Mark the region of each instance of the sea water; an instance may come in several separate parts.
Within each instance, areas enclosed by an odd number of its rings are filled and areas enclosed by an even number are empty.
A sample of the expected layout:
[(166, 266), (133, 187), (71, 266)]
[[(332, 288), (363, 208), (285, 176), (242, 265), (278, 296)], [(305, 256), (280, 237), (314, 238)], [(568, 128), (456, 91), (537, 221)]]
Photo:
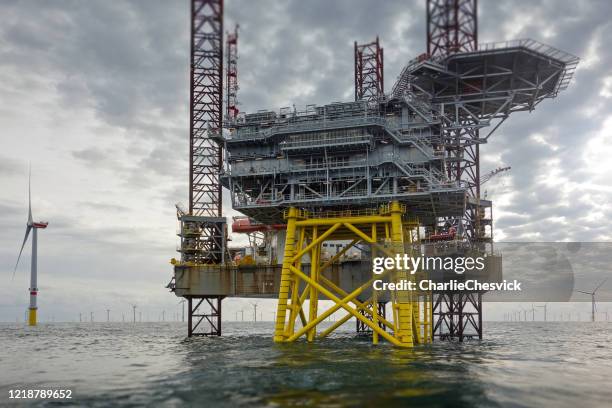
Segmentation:
[[(484, 322), (485, 339), (481, 341), (442, 342), (400, 350), (383, 342), (377, 346), (354, 333), (354, 325), (345, 325), (344, 330), (327, 339), (310, 344), (303, 341), (287, 344), (274, 344), (271, 337), (273, 326), (271, 322), (224, 322), (224, 336), (211, 338), (186, 338), (186, 323), (66, 323), (44, 324), (32, 328), (19, 324), (0, 324), (0, 406), (23, 405), (57, 406), (196, 406), (209, 407), (266, 406), (397, 407), (601, 407), (612, 406), (612, 322)], [(8, 391), (16, 389), (67, 389), (73, 391), (71, 400), (10, 400)]]

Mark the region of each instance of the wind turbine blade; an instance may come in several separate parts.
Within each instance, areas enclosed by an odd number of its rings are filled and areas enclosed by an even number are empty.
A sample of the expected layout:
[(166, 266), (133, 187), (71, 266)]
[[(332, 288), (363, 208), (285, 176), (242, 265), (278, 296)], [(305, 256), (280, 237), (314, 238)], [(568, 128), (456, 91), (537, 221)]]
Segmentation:
[(604, 279), (593, 291), (593, 294), (609, 279), (608, 278)]
[(19, 263), (20, 258), (22, 254), (23, 249), (27, 241), (30, 231), (32, 227), (28, 225), (26, 229), (25, 235), (24, 238), (18, 257), (14, 270), (12, 277), (13, 280)]
[(28, 221), (30, 225), (33, 221), (31, 205), (31, 163), (30, 165), (29, 173), (28, 188), (28, 200), (29, 204), (28, 209)]
[(30, 163), (30, 172), (28, 175), (28, 220), (31, 224), (32, 220), (32, 166)]
[(593, 293), (589, 292), (588, 292), (577, 290), (574, 291), (577, 292), (590, 295)]

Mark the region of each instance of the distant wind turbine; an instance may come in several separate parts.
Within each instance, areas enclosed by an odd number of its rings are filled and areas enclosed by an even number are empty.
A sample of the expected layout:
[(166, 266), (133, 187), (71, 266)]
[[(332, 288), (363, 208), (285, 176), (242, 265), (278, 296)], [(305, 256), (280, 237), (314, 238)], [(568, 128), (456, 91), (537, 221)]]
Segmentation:
[(577, 292), (589, 295), (591, 296), (592, 304), (592, 322), (596, 321), (595, 320), (596, 304), (595, 296), (596, 292), (607, 280), (607, 278), (606, 278), (591, 292), (589, 292), (577, 290), (575, 291)]
[(541, 308), (543, 308), (544, 318), (545, 323), (547, 320), (547, 303), (543, 304), (545, 305), (536, 306), (536, 307)]
[(29, 291), (30, 293), (30, 302), (28, 318), (28, 325), (33, 326), (37, 325), (37, 296), (38, 292), (37, 283), (37, 230), (46, 228), (49, 224), (46, 222), (34, 222), (33, 220), (31, 204), (31, 169), (30, 171), (28, 185), (28, 217), (25, 235), (18, 257), (13, 274), (13, 280), (24, 248), (29, 236), (31, 230), (32, 232), (31, 270), (30, 285)]
[(180, 321), (184, 322), (185, 320), (185, 306), (186, 300), (184, 297), (178, 304), (182, 305), (182, 320)]
[(251, 305), (253, 306), (254, 310), (254, 322), (257, 322), (257, 309), (258, 303), (256, 302), (252, 302)]

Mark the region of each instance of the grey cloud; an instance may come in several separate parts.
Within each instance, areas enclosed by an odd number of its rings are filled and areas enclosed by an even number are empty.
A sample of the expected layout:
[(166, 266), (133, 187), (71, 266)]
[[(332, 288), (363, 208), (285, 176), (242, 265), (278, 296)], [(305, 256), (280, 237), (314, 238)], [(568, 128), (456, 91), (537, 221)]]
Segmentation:
[(126, 206), (114, 203), (94, 202), (79, 202), (79, 206), (83, 207), (87, 207), (97, 211), (110, 212), (123, 212), (131, 210)]
[(88, 148), (72, 152), (73, 157), (87, 162), (91, 164), (100, 164), (108, 159), (108, 154), (107, 154), (99, 149), (92, 147), (93, 148)]
[(0, 177), (13, 175), (20, 174), (25, 166), (25, 161), (8, 156), (0, 155)]
[[(79, 198), (72, 208), (50, 214), (50, 228), (45, 233), (40, 251), (54, 250), (66, 256), (65, 260), (45, 252), (51, 270), (67, 281), (72, 277), (104, 280), (107, 276), (132, 282), (128, 292), (138, 298), (138, 286), (167, 279), (170, 270), (165, 259), (174, 255), (174, 201), (187, 201), (188, 171), (188, 77), (189, 73), (188, 22), (188, 1), (91, 1), (61, 0), (50, 2), (26, 0), (1, 2), (0, 13), (5, 17), (0, 28), (0, 73), (15, 79), (6, 84), (6, 97), (27, 95), (26, 103), (37, 104), (40, 91), (53, 92), (54, 104), (40, 105), (49, 118), (79, 118), (85, 113), (93, 113), (96, 125), (82, 137), (92, 143), (86, 148), (66, 147), (68, 157), (86, 169), (89, 165), (104, 169), (104, 175), (92, 182), (101, 199)], [(482, 41), (504, 40), (510, 30), (518, 37), (531, 37), (585, 58), (599, 37), (602, 43), (596, 55), (600, 62), (580, 65), (575, 82), (555, 100), (544, 101), (534, 112), (514, 114), (482, 149), (484, 157), (496, 157), (513, 168), (503, 182), (510, 186), (512, 197), (495, 206), (495, 227), (509, 239), (523, 239), (539, 232), (541, 239), (595, 239), (606, 236), (612, 209), (599, 207), (612, 201), (610, 191), (593, 191), (583, 158), (586, 142), (601, 130), (601, 122), (612, 113), (609, 102), (599, 95), (602, 77), (610, 74), (612, 55), (604, 41), (612, 36), (611, 1), (523, 0), (508, 2), (479, 1), (479, 34)], [(314, 0), (310, 1), (226, 0), (226, 30), (238, 21), (241, 26), (239, 45), (240, 110), (251, 111), (351, 99), (353, 82), (353, 41), (367, 42), (379, 35), (385, 54), (385, 87), (389, 91), (404, 64), (425, 50), (425, 1)], [(25, 219), (25, 208), (3, 198), (0, 203), (3, 236), (2, 243), (14, 242)], [(80, 211), (97, 220), (116, 214), (138, 216), (138, 220), (122, 227), (93, 227)], [(563, 178), (577, 188), (567, 193), (544, 183), (539, 176), (550, 174), (554, 162), (559, 161)], [(0, 175), (8, 181), (16, 177), (13, 168), (25, 169), (25, 162), (3, 151), (0, 161)], [(118, 204), (102, 196), (115, 185), (108, 182), (120, 180), (122, 201)], [(112, 146), (95, 144), (104, 133), (120, 135)], [(535, 134), (543, 134), (556, 150), (532, 140)], [(2, 265), (15, 262), (12, 251), (0, 254)], [(223, 192), (225, 215), (232, 215), (227, 191)], [(138, 253), (137, 261), (120, 262), (116, 259), (130, 256)], [(0, 104), (0, 116), (11, 112), (2, 100)], [(587, 118), (581, 110), (589, 106), (594, 112)], [(49, 134), (62, 146), (62, 135)], [(114, 292), (100, 283), (100, 293)], [(585, 218), (598, 210), (602, 218)], [(487, 166), (498, 166), (497, 162), (487, 161)]]

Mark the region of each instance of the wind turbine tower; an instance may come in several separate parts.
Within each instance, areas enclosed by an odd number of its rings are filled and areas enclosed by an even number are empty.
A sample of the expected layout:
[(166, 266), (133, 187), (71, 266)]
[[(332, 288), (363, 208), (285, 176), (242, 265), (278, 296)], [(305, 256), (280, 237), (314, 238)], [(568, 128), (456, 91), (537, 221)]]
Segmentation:
[(37, 229), (44, 229), (48, 226), (48, 222), (37, 222), (33, 221), (31, 202), (31, 170), (30, 172), (28, 186), (28, 218), (25, 235), (18, 257), (13, 274), (13, 279), (14, 277), (24, 248), (29, 236), (31, 230), (32, 232), (31, 270), (30, 285), (29, 291), (30, 293), (30, 302), (28, 316), (28, 326), (35, 326), (37, 323), (37, 296), (38, 292), (37, 281)]
[(607, 278), (606, 278), (591, 292), (589, 292), (577, 290), (575, 291), (577, 292), (589, 295), (591, 296), (592, 306), (592, 310), (591, 321), (595, 323), (596, 305), (595, 295), (597, 291), (607, 280)]
[(185, 320), (185, 305), (186, 301), (184, 298), (178, 303), (182, 305), (182, 314), (181, 321), (184, 322)]
[(258, 303), (256, 302), (252, 302), (254, 303), (251, 303), (254, 309), (253, 315), (254, 317), (254, 322), (257, 322), (257, 309)]
[(543, 308), (544, 317), (544, 321), (547, 321), (547, 303), (546, 303), (543, 305), (538, 306), (536, 307)]

